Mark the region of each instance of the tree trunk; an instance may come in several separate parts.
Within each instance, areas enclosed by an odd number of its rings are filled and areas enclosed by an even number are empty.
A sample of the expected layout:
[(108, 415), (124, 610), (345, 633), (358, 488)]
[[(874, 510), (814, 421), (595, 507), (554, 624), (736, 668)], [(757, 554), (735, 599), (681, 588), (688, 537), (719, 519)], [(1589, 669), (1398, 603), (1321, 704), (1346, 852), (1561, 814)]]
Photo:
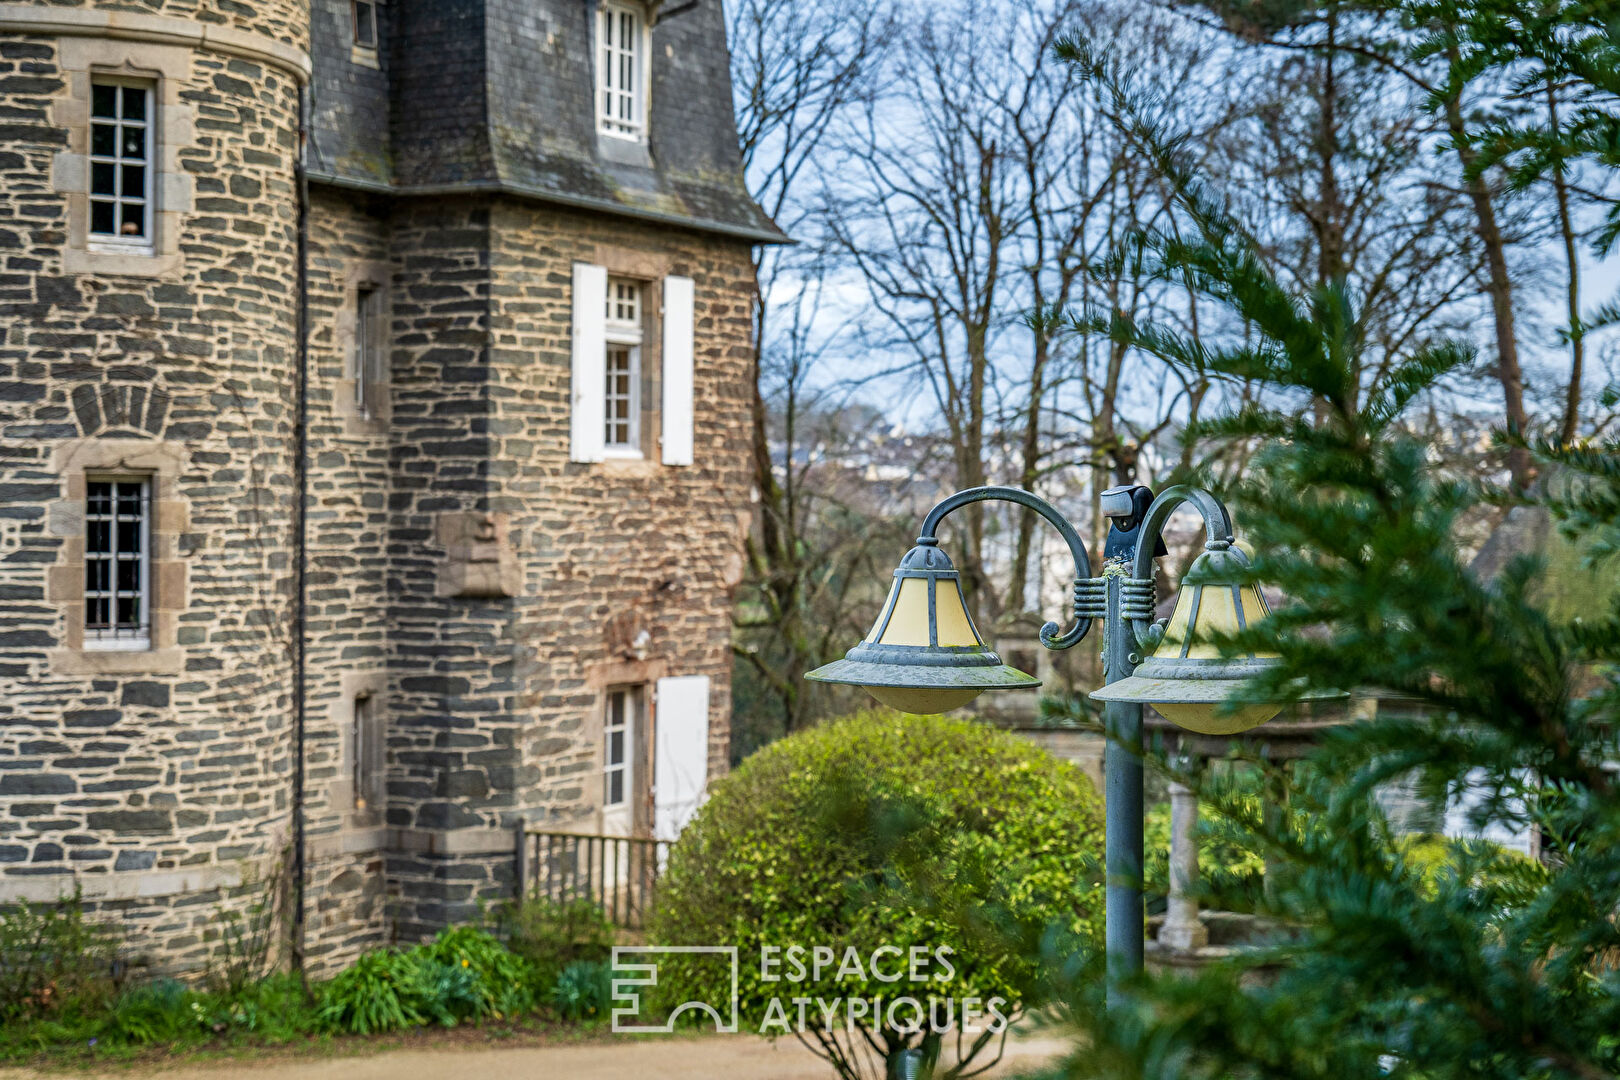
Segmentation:
[[(968, 327), (967, 353), (969, 368), (965, 422), (957, 444), (958, 489), (983, 486), (987, 481), (983, 457), (985, 412), (984, 398), (987, 382), (987, 326), (981, 325)], [(967, 551), (960, 570), (964, 587), (964, 595), (970, 611), (979, 623), (993, 622), (998, 615), (996, 601), (984, 568), (984, 504), (976, 503), (963, 508), (962, 514), (966, 517)]]
[[(1337, 128), (1336, 73), (1337, 10), (1331, 10), (1328, 17), (1319, 104), (1319, 119), (1315, 150), (1318, 156), (1318, 199), (1313, 227), (1318, 241), (1316, 283), (1319, 288), (1327, 287), (1342, 279), (1345, 273), (1344, 234), (1344, 211), (1336, 170), (1338, 146)], [(1329, 409), (1327, 402), (1319, 396), (1313, 399), (1313, 415), (1318, 426), (1325, 424)]]
[[(1571, 351), (1571, 369), (1566, 391), (1564, 409), (1559, 431), (1559, 442), (1567, 447), (1575, 441), (1578, 430), (1581, 389), (1584, 367), (1584, 332), (1581, 324), (1579, 263), (1564, 164), (1561, 156), (1554, 163), (1552, 174), (1561, 235), (1567, 266), (1567, 303), (1568, 329)], [(1560, 135), (1556, 88), (1550, 80), (1547, 89), (1550, 132), (1555, 141)]]
[[(1496, 374), (1503, 392), (1506, 418), (1510, 433), (1524, 433), (1529, 425), (1524, 402), (1523, 375), (1517, 349), (1511, 281), (1505, 255), (1505, 246), (1489, 190), (1483, 175), (1470, 175), (1477, 156), (1467, 144), (1467, 133), (1459, 99), (1454, 94), (1445, 100), (1446, 121), (1465, 177), (1466, 188), (1477, 217), (1477, 232), (1486, 256), (1488, 275), (1487, 289), (1493, 311), (1498, 358)], [(1508, 452), (1508, 465), (1514, 490), (1526, 491), (1535, 476), (1529, 453), (1525, 448), (1515, 447)], [(1453, 63), (1461, 63), (1453, 47), (1450, 56)]]
[[(1044, 395), (1044, 375), (1050, 351), (1050, 345), (1045, 329), (1036, 331), (1031, 376), (1030, 395), (1021, 442), (1019, 486), (1032, 493), (1038, 480), (1041, 457), (1040, 442), (1040, 413)], [(1029, 611), (1026, 580), (1029, 572), (1034, 535), (1040, 519), (1032, 509), (1021, 508), (1018, 519), (1015, 549), (1010, 580), (1003, 610), (1015, 616)]]
[[(769, 596), (769, 603), (788, 648), (788, 670), (780, 681), (774, 683), (781, 706), (784, 733), (792, 733), (802, 725), (802, 700), (798, 675), (807, 669), (794, 645), (799, 600), (798, 595), (799, 574), (790, 563), (795, 556), (790, 498), (776, 479), (768, 441), (767, 408), (761, 385), (761, 360), (765, 314), (764, 291), (758, 291), (751, 365), (751, 453), (753, 477), (759, 500), (759, 536), (752, 560), (761, 589)], [(757, 291), (760, 267), (756, 261), (755, 270)]]

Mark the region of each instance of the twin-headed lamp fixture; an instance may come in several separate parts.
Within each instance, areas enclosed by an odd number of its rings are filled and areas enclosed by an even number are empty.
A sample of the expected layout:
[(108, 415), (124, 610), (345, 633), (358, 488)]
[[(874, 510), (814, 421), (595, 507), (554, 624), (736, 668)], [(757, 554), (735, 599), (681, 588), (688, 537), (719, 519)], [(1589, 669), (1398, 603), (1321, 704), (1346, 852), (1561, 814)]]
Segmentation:
[[(1225, 508), (1206, 493), (1176, 488), (1155, 501), (1144, 488), (1112, 489), (1103, 507), (1114, 519), (1108, 555), (1134, 558), (1135, 580), (1152, 579), (1151, 553), (1162, 550), (1158, 531), (1176, 504), (1191, 500), (1205, 513), (1208, 544), (1185, 576), (1169, 624), (1150, 624), (1151, 611), (1122, 612), (1116, 600), (1107, 632), (1134, 634), (1157, 647), (1134, 672), (1089, 695), (1096, 701), (1148, 704), (1178, 726), (1206, 734), (1235, 734), (1268, 721), (1285, 703), (1244, 701), (1239, 691), (1250, 678), (1281, 661), (1275, 653), (1234, 654), (1222, 641), (1264, 620), (1270, 611), (1253, 579), (1247, 557), (1233, 544)], [(868, 636), (840, 659), (806, 674), (808, 680), (861, 686), (880, 702), (908, 713), (933, 713), (961, 707), (986, 691), (1038, 687), (1037, 678), (1005, 665), (980, 635), (964, 603), (958, 573), (938, 546), (935, 531), (943, 516), (967, 502), (1000, 498), (1030, 506), (1059, 526), (1075, 555), (1077, 595), (1102, 603), (1109, 587), (1106, 579), (1091, 579), (1083, 544), (1070, 526), (1048, 504), (1014, 489), (985, 488), (964, 492), (940, 504), (927, 518), (918, 544), (902, 560), (882, 611)], [(1043, 630), (1042, 642), (1055, 649), (1075, 644), (1099, 611), (1086, 611), (1077, 600), (1078, 627), (1060, 639), (1052, 623)], [(1116, 551), (1116, 539), (1128, 542), (1129, 550)]]

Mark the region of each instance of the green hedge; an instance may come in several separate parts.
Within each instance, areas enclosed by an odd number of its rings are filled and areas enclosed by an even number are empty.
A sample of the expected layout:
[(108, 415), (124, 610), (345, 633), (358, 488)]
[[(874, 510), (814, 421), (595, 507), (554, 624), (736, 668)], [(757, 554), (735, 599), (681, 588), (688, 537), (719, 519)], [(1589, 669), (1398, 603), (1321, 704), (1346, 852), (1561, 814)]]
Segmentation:
[[(951, 948), (952, 976), (919, 989), (938, 997), (1001, 997), (1017, 1006), (1044, 998), (1040, 943), (1052, 937), (1093, 938), (1100, 932), (1102, 824), (1099, 801), (1084, 773), (1014, 735), (969, 720), (910, 716), (877, 709), (782, 739), (747, 758), (735, 772), (711, 784), (710, 797), (673, 849), (650, 933), (657, 944), (739, 946), (741, 1005), (745, 1026), (767, 1019), (770, 1001), (793, 995), (891, 998), (912, 991), (909, 981), (893, 983), (829, 971), (792, 985), (770, 981), (761, 973), (760, 948), (823, 945), (869, 957), (879, 946)], [(724, 1001), (730, 993), (715, 965), (673, 958), (660, 963), (659, 986), (667, 1004), (691, 998)]]

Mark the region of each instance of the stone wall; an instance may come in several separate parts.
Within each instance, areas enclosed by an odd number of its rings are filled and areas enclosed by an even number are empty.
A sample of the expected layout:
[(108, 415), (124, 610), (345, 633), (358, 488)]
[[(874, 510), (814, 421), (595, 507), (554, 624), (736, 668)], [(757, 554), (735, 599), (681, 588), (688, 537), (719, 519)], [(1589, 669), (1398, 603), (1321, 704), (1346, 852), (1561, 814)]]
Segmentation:
[[(138, 946), (166, 967), (194, 970), (205, 961), (223, 912), (250, 908), (287, 857), (291, 806), (289, 543), (294, 337), (296, 77), (278, 61), (305, 39), (300, 3), (281, 0), (257, 5), (150, 4), (163, 14), (120, 13), (116, 19), (168, 18), (210, 22), (245, 39), (263, 33), (265, 63), (240, 51), (153, 44), (125, 37), (0, 33), (0, 87), (8, 104), (0, 135), (0, 474), (0, 898), (50, 898), (79, 885), (92, 902), (118, 912)], [(82, 201), (89, 71), (122, 64), (138, 73), (155, 70), (167, 180), (158, 239), (173, 257), (119, 257), (95, 271), (75, 244), (75, 199)], [(83, 483), (87, 468), (149, 473), (158, 499), (153, 550), (154, 650), (122, 654), (82, 650)], [(58, 21), (105, 16), (110, 5), (53, 5)]]
[[(521, 805), (548, 808), (551, 820), (566, 823), (593, 808), (598, 794), (581, 781), (599, 768), (601, 690), (612, 682), (651, 682), (661, 675), (710, 676), (710, 776), (725, 770), (729, 730), (730, 618), (732, 591), (741, 578), (752, 482), (749, 464), (752, 269), (747, 245), (731, 240), (504, 200), (495, 207), (492, 431), (500, 436), (500, 457), (510, 463), (496, 508), (511, 512), (513, 534), (523, 536), (525, 584), (514, 627), (522, 678), (517, 710), (536, 719), (522, 734)], [(654, 449), (646, 459), (585, 464), (568, 461), (571, 271), (574, 261), (590, 262), (643, 281), (649, 306), (657, 310), (658, 284), (666, 275), (689, 276), (695, 283), (694, 465), (662, 466)], [(655, 383), (644, 388), (643, 401), (657, 401)]]
[[(391, 492), (392, 766), (388, 817), (409, 852), (390, 860), (390, 887), (403, 937), (474, 913), (478, 902), (510, 891), (510, 831), (519, 818), (588, 829), (598, 808), (603, 688), (615, 682), (651, 683), (666, 675), (707, 675), (711, 678), (710, 775), (724, 770), (729, 727), (730, 595), (741, 574), (748, 501), (747, 447), (751, 268), (745, 243), (505, 199), (412, 201), (395, 214), (393, 485)], [(568, 461), (571, 275), (574, 261), (598, 262), (656, 285), (668, 273), (696, 280), (696, 465), (670, 468), (650, 459), (585, 465)], [(444, 596), (439, 588), (443, 517), (471, 511), (497, 515), (517, 568), (515, 596)]]
[[(523, 820), (588, 830), (598, 825), (604, 688), (692, 674), (710, 677), (710, 775), (724, 770), (729, 727), (730, 613), (747, 528), (751, 273), (747, 241), (498, 195), (389, 198), (315, 185), (309, 209), (309, 449), (306, 774), (307, 956), (317, 974), (380, 942), (416, 939), (512, 893), (512, 828)], [(92, 905), (118, 917), (161, 970), (198, 972), (211, 958), (222, 919), (268, 904), (283, 913), (293, 811), (291, 566), (297, 333), (295, 139), (299, 80), (308, 74), (305, 4), (154, 0), (137, 11), (116, 3), (42, 6), (57, 32), (0, 33), (0, 257), (0, 900), (51, 899), (80, 886)], [(656, 402), (658, 289), (669, 274), (695, 281), (695, 464), (569, 462), (571, 270), (577, 260), (643, 280), (650, 305), (646, 401)], [(148, 74), (157, 88), (163, 182), (153, 254), (97, 254), (83, 242), (89, 78), (106, 68)], [(85, 471), (150, 474), (153, 484), (153, 649), (115, 654), (82, 648)], [(351, 361), (357, 289), (387, 290), (388, 373), (376, 408), (358, 408)], [(359, 695), (382, 710), (387, 738), (384, 805), (356, 809), (351, 728)]]
[(313, 971), (325, 970), (389, 938), (384, 850), (390, 839), (381, 807), (357, 810), (352, 782), (354, 699), (363, 692), (373, 695), (386, 718), (390, 642), (387, 582), (391, 437), (385, 412), (364, 417), (357, 406), (353, 377), (356, 297), (361, 286), (387, 287), (393, 275), (387, 202), (316, 187), (311, 196), (307, 279), (309, 312), (310, 422), (306, 636), (307, 646), (306, 798), (308, 853), (305, 953)]

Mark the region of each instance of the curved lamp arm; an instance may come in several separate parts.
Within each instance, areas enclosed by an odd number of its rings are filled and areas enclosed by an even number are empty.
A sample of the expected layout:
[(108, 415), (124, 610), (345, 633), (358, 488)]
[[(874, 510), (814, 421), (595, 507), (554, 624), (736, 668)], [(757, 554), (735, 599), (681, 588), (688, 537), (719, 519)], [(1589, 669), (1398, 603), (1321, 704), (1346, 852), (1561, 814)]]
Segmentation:
[[(1084, 543), (1072, 525), (1054, 507), (1031, 493), (1012, 487), (986, 486), (964, 490), (952, 495), (935, 506), (925, 517), (918, 545), (937, 546), (939, 525), (946, 516), (965, 505), (983, 501), (1008, 501), (1034, 510), (1055, 527), (1068, 545), (1074, 562), (1076, 583), (1091, 578), (1089, 557)], [(1040, 640), (1045, 647), (1052, 650), (1067, 649), (1082, 640), (1090, 629), (1092, 618), (1080, 618), (1067, 632), (1060, 633), (1059, 624), (1052, 622), (1045, 623), (1040, 630)]]
[[(1154, 557), (1155, 541), (1161, 537), (1163, 528), (1172, 513), (1184, 503), (1191, 503), (1202, 514), (1206, 535), (1206, 546), (1227, 547), (1234, 539), (1231, 517), (1225, 505), (1214, 495), (1206, 490), (1185, 485), (1177, 485), (1165, 490), (1154, 499), (1144, 518), (1132, 564), (1131, 576), (1138, 579), (1151, 579), (1154, 573)], [(1131, 618), (1131, 625), (1136, 641), (1146, 649), (1157, 645), (1152, 633), (1153, 623), (1150, 618)]]

